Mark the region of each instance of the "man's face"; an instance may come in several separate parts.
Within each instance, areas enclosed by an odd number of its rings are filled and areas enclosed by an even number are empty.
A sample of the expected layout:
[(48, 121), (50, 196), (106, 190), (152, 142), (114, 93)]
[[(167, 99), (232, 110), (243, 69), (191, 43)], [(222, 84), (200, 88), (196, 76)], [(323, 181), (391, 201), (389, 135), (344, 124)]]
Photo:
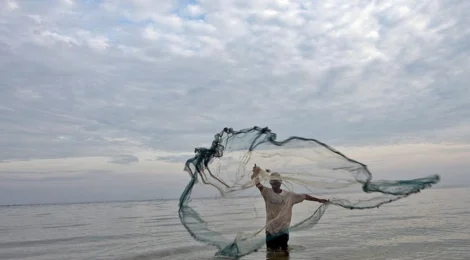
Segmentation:
[(275, 189), (279, 189), (281, 187), (282, 181), (276, 180), (272, 180), (269, 182), (272, 188)]

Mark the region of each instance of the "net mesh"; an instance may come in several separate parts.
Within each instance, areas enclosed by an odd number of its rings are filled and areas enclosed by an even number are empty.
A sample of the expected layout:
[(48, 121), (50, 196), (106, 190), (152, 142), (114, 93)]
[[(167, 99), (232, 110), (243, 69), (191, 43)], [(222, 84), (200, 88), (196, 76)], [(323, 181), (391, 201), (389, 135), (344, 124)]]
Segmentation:
[[(230, 128), (225, 128), (215, 136), (211, 146), (207, 148), (196, 148), (194, 157), (187, 160), (185, 167), (191, 178), (180, 198), (179, 207), (179, 215), (181, 222), (194, 239), (219, 248), (216, 255), (236, 258), (246, 255), (264, 246), (267, 242), (266, 231), (270, 234), (269, 238), (292, 232), (309, 229), (319, 222), (328, 207), (333, 205), (349, 209), (365, 209), (378, 207), (418, 192), (439, 182), (439, 175), (434, 175), (417, 179), (390, 181), (373, 181), (367, 166), (346, 156), (329, 146), (315, 139), (299, 137), (293, 137), (280, 141), (276, 141), (276, 134), (267, 128), (255, 127), (236, 131)], [(309, 206), (306, 210), (292, 215), (295, 205), (307, 199), (304, 194), (315, 194), (328, 199), (328, 203)], [(196, 187), (203, 190), (213, 190), (217, 191), (212, 200), (213, 206), (208, 202), (198, 204), (191, 200), (191, 194)], [(242, 203), (260, 198), (264, 201), (257, 206), (262, 209), (253, 214), (236, 206), (240, 197), (248, 196)], [(272, 172), (278, 173), (282, 182), (282, 192), (277, 194), (275, 187), (269, 184)], [(230, 216), (238, 216), (239, 222), (236, 226)], [(254, 164), (261, 169), (254, 174)], [(256, 226), (261, 218), (264, 222), (256, 228)], [(255, 186), (259, 182), (259, 189)]]

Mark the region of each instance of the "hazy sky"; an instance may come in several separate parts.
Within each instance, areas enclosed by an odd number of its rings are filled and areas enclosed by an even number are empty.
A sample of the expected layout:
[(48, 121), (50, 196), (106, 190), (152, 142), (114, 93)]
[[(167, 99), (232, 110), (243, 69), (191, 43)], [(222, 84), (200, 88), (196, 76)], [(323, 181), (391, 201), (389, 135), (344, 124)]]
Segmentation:
[(193, 155), (194, 147), (209, 146), (215, 133), (227, 126), (239, 129), (255, 126), (268, 127), (278, 134), (280, 139), (293, 135), (316, 138), (333, 146), (347, 155), (368, 165), (376, 176), (389, 179), (418, 177), (436, 173), (441, 174), (443, 184), (470, 184), (470, 61), (470, 1), (420, 1), (416, 0), (370, 1), (202, 0), (198, 1), (142, 0), (20, 0), (0, 0), (0, 204), (103, 200), (176, 198), (190, 179), (183, 169), (183, 161)]

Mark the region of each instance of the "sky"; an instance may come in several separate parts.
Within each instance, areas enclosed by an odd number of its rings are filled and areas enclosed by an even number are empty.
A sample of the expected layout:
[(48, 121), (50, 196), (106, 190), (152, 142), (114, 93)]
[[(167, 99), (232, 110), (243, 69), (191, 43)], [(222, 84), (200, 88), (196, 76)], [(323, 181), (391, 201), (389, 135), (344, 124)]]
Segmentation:
[(434, 0), (358, 1), (215, 0), (185, 1), (159, 0), (42, 0), (0, 0), (0, 204), (11, 204), (178, 198), (189, 180), (189, 175), (183, 171), (184, 161), (194, 155), (194, 147), (209, 147), (215, 135), (225, 127), (240, 129), (256, 126), (269, 127), (281, 139), (291, 136), (315, 138), (366, 164), (376, 177), (387, 179), (410, 178), (441, 174), (441, 185), (470, 185), (470, 60), (470, 2)]

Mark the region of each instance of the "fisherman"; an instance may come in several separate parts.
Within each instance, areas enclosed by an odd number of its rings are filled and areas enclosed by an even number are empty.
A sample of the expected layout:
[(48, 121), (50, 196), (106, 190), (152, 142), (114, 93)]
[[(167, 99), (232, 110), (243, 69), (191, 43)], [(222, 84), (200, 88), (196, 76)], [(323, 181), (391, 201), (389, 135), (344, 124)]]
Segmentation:
[(263, 186), (260, 182), (259, 175), (262, 170), (261, 168), (255, 165), (253, 168), (252, 181), (254, 178), (256, 187), (260, 190), (265, 202), (266, 212), (266, 225), (265, 229), (266, 233), (266, 245), (269, 250), (276, 251), (280, 249), (285, 252), (286, 255), (289, 255), (288, 245), (289, 235), (289, 231), (292, 215), (292, 209), (295, 204), (302, 202), (305, 200), (318, 202), (321, 203), (326, 203), (330, 200), (317, 198), (306, 194), (299, 194), (281, 189), (282, 181), (281, 175), (276, 172), (270, 173), (270, 182), (271, 188)]

